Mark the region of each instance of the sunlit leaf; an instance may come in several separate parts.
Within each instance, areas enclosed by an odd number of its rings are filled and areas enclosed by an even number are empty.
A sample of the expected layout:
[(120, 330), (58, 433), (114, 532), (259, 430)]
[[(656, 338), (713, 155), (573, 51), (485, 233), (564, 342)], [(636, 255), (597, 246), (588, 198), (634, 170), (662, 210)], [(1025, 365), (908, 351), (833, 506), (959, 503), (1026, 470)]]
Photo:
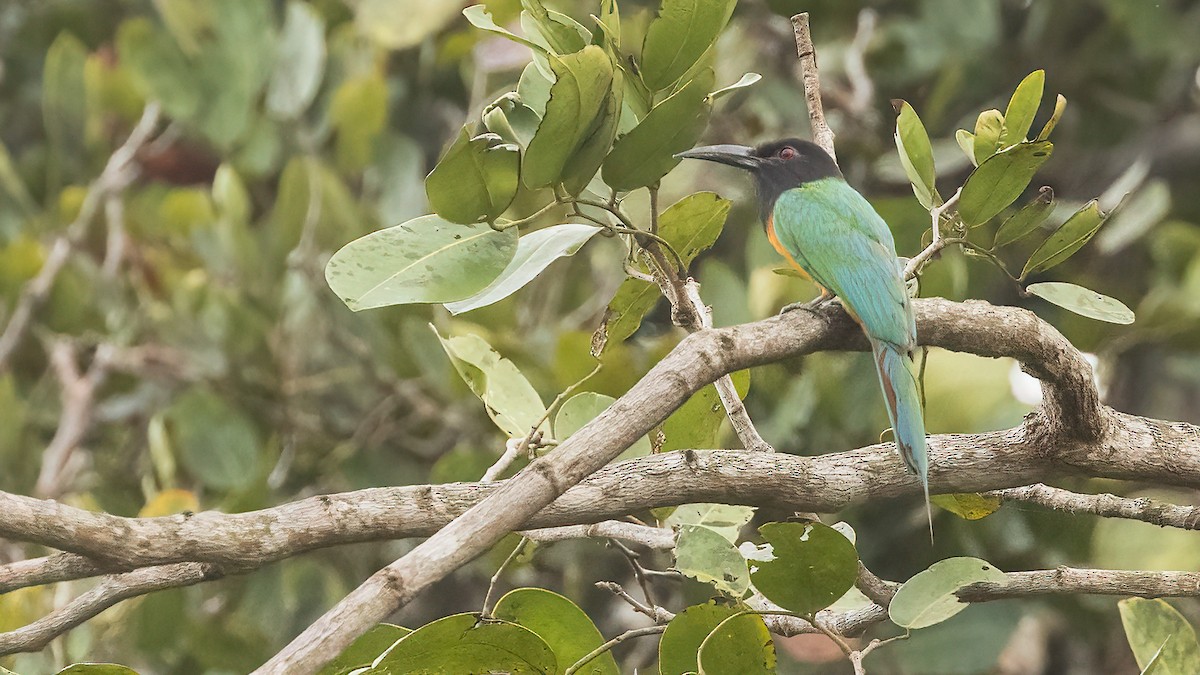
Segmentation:
[(315, 97), (323, 75), (326, 54), (324, 32), (324, 22), (320, 14), (309, 4), (294, 0), (288, 4), (273, 71), (267, 86), (266, 103), (267, 109), (281, 118), (292, 119), (304, 112)]
[(1128, 598), (1117, 603), (1121, 618), (1130, 647), (1140, 668), (1148, 670), (1151, 661), (1157, 658), (1154, 673), (1161, 675), (1181, 675), (1194, 672), (1196, 664), (1200, 663), (1200, 649), (1194, 627), (1178, 611), (1162, 599)]
[(983, 161), (969, 176), (962, 189), (958, 204), (959, 215), (969, 227), (985, 223), (1015, 201), (1026, 189), (1037, 171), (1053, 152), (1053, 145), (1047, 141), (1019, 144), (996, 154)]
[(659, 236), (666, 240), (680, 256), (685, 264), (689, 264), (701, 253), (709, 248), (715, 243), (723, 228), (732, 203), (713, 192), (698, 192), (684, 197), (663, 211), (659, 219)]
[(957, 493), (953, 494), (932, 495), (929, 500), (934, 504), (967, 520), (979, 520), (999, 510), (1001, 503), (1001, 498), (977, 493)]
[[(719, 625), (723, 633), (710, 641), (705, 650), (705, 670), (699, 672), (745, 674), (773, 672), (775, 657), (774, 645), (761, 617), (751, 614), (731, 619), (740, 609), (711, 603), (694, 605), (677, 614), (668, 625), (659, 643), (659, 672), (663, 675), (682, 675), (700, 670), (701, 646)], [(730, 659), (736, 659), (750, 649), (754, 656), (746, 661), (735, 662), (719, 660), (722, 649), (728, 649)], [(761, 664), (758, 670), (746, 662)]]
[(960, 129), (956, 131), (955, 138), (958, 145), (973, 165), (977, 166), (978, 164), (975, 159), (974, 154), (974, 134), (964, 129)]
[(661, 90), (672, 84), (691, 68), (712, 45), (726, 24), (736, 4), (736, 0), (663, 0), (657, 16), (648, 27), (642, 50), (641, 73), (642, 79), (651, 90)]
[(518, 243), (515, 229), (496, 231), (486, 225), (459, 225), (431, 215), (371, 233), (347, 244), (333, 255), (326, 267), (325, 274), (331, 289), (354, 311), (397, 304), (420, 303), (446, 303), (465, 299), (484, 289), (505, 269), (514, 256)]
[(1092, 200), (1069, 218), (1065, 223), (1034, 251), (1025, 265), (1021, 279), (1033, 273), (1049, 269), (1063, 262), (1077, 251), (1093, 237), (1110, 214), (1101, 212), (1097, 200)]
[(385, 49), (405, 49), (415, 46), (448, 26), (457, 15), (462, 4), (455, 2), (429, 2), (425, 0), (359, 0), (351, 5), (355, 11), (355, 22), (362, 34)]
[(1012, 243), (1021, 239), (1037, 230), (1045, 221), (1054, 210), (1054, 194), (1052, 189), (1044, 185), (1039, 191), (1039, 195), (1003, 222), (996, 232), (993, 248), (998, 248)]
[(425, 180), (426, 193), (431, 207), (441, 218), (458, 223), (473, 223), (481, 221), (493, 221), (505, 211), (514, 199), (518, 188), (520, 172), (520, 154), (517, 146), (504, 142), (500, 136), (488, 132), (471, 138), (465, 126)]
[(845, 535), (821, 523), (767, 523), (758, 529), (771, 548), (773, 559), (768, 561), (754, 561), (751, 565), (751, 578), (755, 587), (766, 597), (783, 608), (802, 614), (812, 613), (824, 609), (844, 595), (853, 584), (858, 572), (858, 557), (854, 546)]
[[(605, 638), (584, 611), (566, 597), (542, 588), (519, 588), (506, 594), (497, 602), (493, 611), (493, 617), (521, 625), (538, 635), (554, 652), (560, 673), (605, 642)], [(587, 663), (579, 672), (588, 675), (617, 675), (620, 671), (611, 652), (605, 652)]]
[(172, 515), (182, 513), (200, 511), (200, 504), (197, 495), (192, 491), (180, 489), (168, 489), (160, 492), (151, 499), (138, 513), (138, 518), (148, 518)]
[[(515, 34), (499, 26), (493, 19), (486, 5), (478, 4), (463, 9), (462, 13), (472, 25), (482, 30), (490, 32), (528, 47), (536, 51), (545, 52), (545, 48), (524, 37)], [(449, 6), (454, 3), (444, 3)]]
[(522, 236), (519, 240), (516, 252), (509, 264), (492, 283), (478, 293), (463, 300), (445, 304), (452, 314), (458, 314), (492, 304), (507, 297), (527, 284), (553, 262), (562, 257), (573, 255), (601, 229), (595, 225), (570, 223), (552, 226)]
[(548, 48), (556, 54), (563, 55), (579, 51), (593, 39), (591, 33), (583, 26), (570, 17), (559, 12), (546, 9), (540, 0), (521, 0), (521, 5), (524, 9), (521, 16), (521, 24), (527, 35), (537, 35), (542, 38)]
[(904, 583), (893, 598), (889, 608), (889, 615), (892, 621), (903, 628), (918, 629), (942, 622), (966, 608), (967, 604), (959, 600), (956, 594), (961, 589), (976, 583), (984, 582), (1007, 586), (1008, 578), (988, 562), (976, 558), (957, 557), (942, 560), (914, 576)]
[(551, 59), (551, 66), (557, 79), (551, 87), (545, 114), (524, 155), (522, 169), (522, 181), (529, 187), (542, 187), (561, 180), (567, 162), (584, 142), (595, 120), (605, 110), (605, 100), (611, 90), (613, 73), (611, 61), (601, 48), (590, 45), (577, 52)]
[(77, 663), (57, 671), (56, 675), (138, 675), (137, 671), (123, 665), (107, 663)]
[(1118, 300), (1074, 284), (1059, 282), (1045, 282), (1028, 285), (1026, 291), (1077, 314), (1098, 320), (1116, 324), (1131, 324), (1135, 319), (1134, 312)]
[(680, 504), (663, 523), (667, 527), (679, 527), (685, 525), (700, 525), (713, 530), (724, 537), (731, 543), (736, 543), (740, 530), (752, 519), (755, 512), (754, 507), (713, 503)]
[(705, 69), (684, 87), (653, 107), (637, 126), (617, 140), (603, 165), (603, 178), (607, 184), (618, 190), (627, 191), (654, 184), (680, 162), (674, 155), (693, 147), (705, 129), (711, 109), (711, 102), (706, 97), (712, 86), (714, 75), (712, 69)]
[(775, 675), (776, 657), (773, 639), (762, 618), (752, 614), (746, 614), (723, 622), (713, 629), (703, 642), (699, 654), (699, 675), (719, 675), (736, 673), (740, 675)]
[(1038, 110), (1044, 89), (1045, 71), (1039, 69), (1026, 76), (1014, 91), (1004, 114), (1004, 129), (1000, 139), (1000, 147), (1006, 147), (1024, 142)]
[(1128, 198), (1128, 202), (1119, 212), (1115, 214), (1103, 233), (1098, 236), (1096, 243), (1099, 251), (1105, 254), (1114, 254), (1145, 235), (1170, 214), (1172, 207), (1171, 187), (1165, 179), (1157, 178), (1149, 181)]
[(472, 334), (443, 337), (434, 329), (446, 353), (450, 356), (455, 368), (474, 393), (483, 401), (488, 414), (499, 428), (513, 438), (520, 438), (529, 434), (534, 425), (545, 415), (546, 409), (536, 391), (516, 366), (497, 352), (480, 336)]
[(367, 673), (376, 674), (431, 672), (458, 673), (481, 673), (501, 671), (516, 675), (550, 675), (558, 671), (554, 651), (537, 634), (522, 626), (505, 621), (480, 622), (476, 614), (456, 614), (427, 624), (400, 638), (384, 655), (377, 659)]
[[(715, 385), (709, 384), (694, 394), (665, 420), (662, 427), (663, 438), (662, 451), (668, 451), (682, 449), (700, 449), (717, 447), (718, 433), (727, 416)], [(736, 388), (741, 396), (745, 396), (749, 388), (750, 378), (750, 370), (742, 370), (731, 374)]]
[(1067, 101), (1065, 97), (1059, 94), (1056, 99), (1056, 103), (1052, 115), (1047, 121), (1038, 135), (1036, 140), (1046, 140), (1060, 121), (1066, 105)]
[(1000, 138), (1003, 133), (1004, 121), (1002, 113), (994, 108), (983, 112), (978, 116), (973, 138), (973, 151), (974, 163), (978, 166), (1000, 149)]
[(334, 92), (329, 111), (330, 123), (337, 132), (337, 153), (339, 167), (350, 172), (357, 172), (369, 164), (377, 138), (384, 131), (387, 120), (387, 87), (381, 74), (372, 72), (343, 81)]
[(892, 102), (898, 113), (894, 137), (901, 162), (919, 202), (927, 209), (932, 209), (942, 201), (937, 192), (935, 182), (936, 176), (931, 144), (926, 129), (912, 106), (903, 100), (897, 99)]
[(681, 573), (702, 583), (712, 584), (716, 590), (740, 598), (749, 587), (750, 579), (746, 562), (737, 548), (726, 538), (716, 531), (702, 525), (681, 525), (678, 530), (676, 545), (674, 550), (675, 562), (674, 568)]

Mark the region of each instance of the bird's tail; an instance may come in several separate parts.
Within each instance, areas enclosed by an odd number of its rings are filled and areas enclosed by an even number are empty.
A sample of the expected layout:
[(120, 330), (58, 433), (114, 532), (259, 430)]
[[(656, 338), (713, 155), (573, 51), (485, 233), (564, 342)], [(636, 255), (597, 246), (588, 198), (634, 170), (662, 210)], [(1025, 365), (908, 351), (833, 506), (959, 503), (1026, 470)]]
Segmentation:
[(897, 446), (904, 462), (911, 472), (918, 476), (922, 484), (932, 540), (933, 531), (928, 482), (928, 457), (924, 421), (917, 381), (917, 369), (910, 353), (898, 346), (887, 342), (871, 340), (872, 348), (883, 394), (885, 399)]

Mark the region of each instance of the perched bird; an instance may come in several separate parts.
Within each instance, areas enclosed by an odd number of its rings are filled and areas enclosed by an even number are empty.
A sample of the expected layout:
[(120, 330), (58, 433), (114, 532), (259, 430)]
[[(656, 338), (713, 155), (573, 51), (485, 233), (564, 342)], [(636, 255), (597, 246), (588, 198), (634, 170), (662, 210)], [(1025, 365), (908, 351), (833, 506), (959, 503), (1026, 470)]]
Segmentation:
[(916, 346), (915, 319), (890, 229), (866, 199), (845, 181), (835, 161), (815, 143), (798, 139), (787, 139), (751, 147), (736, 145), (700, 146), (676, 156), (723, 163), (749, 171), (755, 179), (763, 224), (769, 241), (788, 262), (821, 288), (822, 299), (839, 298), (847, 312), (861, 325), (869, 339), (898, 449), (906, 466), (919, 477), (923, 487), (932, 538), (932, 517), (929, 505), (927, 444), (913, 353)]

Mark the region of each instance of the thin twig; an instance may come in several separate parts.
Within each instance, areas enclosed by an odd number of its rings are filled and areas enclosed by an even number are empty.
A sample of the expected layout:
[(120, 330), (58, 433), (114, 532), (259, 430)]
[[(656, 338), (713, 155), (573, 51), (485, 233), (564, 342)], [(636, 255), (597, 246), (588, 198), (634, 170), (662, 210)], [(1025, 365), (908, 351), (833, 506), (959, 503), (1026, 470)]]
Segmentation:
[(160, 107), (155, 101), (145, 107), (141, 118), (127, 139), (110, 157), (99, 177), (89, 187), (76, 218), (55, 241), (39, 272), (22, 290), (16, 305), (0, 338), (0, 374), (7, 371), (12, 356), (30, 327), (34, 314), (47, 299), (57, 277), (64, 267), (78, 242), (84, 238), (108, 196), (122, 191), (137, 176), (137, 168), (132, 164), (136, 151), (149, 140), (159, 121)]
[(650, 587), (648, 576), (645, 569), (641, 564), (639, 558), (639, 554), (628, 547), (618, 540), (612, 539), (609, 543), (624, 555), (630, 566), (648, 604), (654, 606), (658, 605)]
[(674, 618), (675, 614), (658, 605), (643, 603), (634, 598), (618, 584), (608, 581), (601, 581), (594, 584), (599, 588), (609, 591), (628, 604), (636, 611), (643, 614), (653, 620), (657, 624), (664, 625), (668, 623)]
[(482, 607), (481, 614), (483, 618), (491, 618), (494, 608), (492, 600), (496, 588), (502, 575), (506, 569), (524, 550), (530, 540), (526, 537), (522, 537), (491, 578), (488, 589), (486, 593)]
[(572, 675), (577, 672), (588, 663), (619, 644), (627, 640), (648, 635), (661, 634), (666, 628), (665, 624), (646, 627), (629, 630), (607, 641), (563, 671), (563, 675)]
[(948, 246), (956, 244), (963, 244), (967, 242), (967, 238), (947, 238), (941, 236), (941, 220), (943, 215), (955, 206), (961, 193), (961, 188), (956, 193), (942, 204), (930, 209), (931, 221), (932, 241), (928, 246), (910, 260), (904, 269), (903, 276), (906, 280), (917, 276), (929, 260)]
[(805, 12), (791, 17), (800, 65), (814, 142), (828, 153), (836, 161), (834, 142), (835, 134), (826, 122), (821, 98), (820, 81), (815, 49), (811, 36), (809, 24), (809, 14)]
[(1164, 527), (1173, 527), (1191, 530), (1200, 529), (1200, 507), (1169, 504), (1148, 498), (1125, 498), (1110, 494), (1080, 494), (1039, 483), (1027, 486), (994, 491), (987, 493), (1005, 500), (1035, 504), (1046, 508), (1073, 513), (1085, 513), (1105, 517), (1122, 518), (1141, 521)]

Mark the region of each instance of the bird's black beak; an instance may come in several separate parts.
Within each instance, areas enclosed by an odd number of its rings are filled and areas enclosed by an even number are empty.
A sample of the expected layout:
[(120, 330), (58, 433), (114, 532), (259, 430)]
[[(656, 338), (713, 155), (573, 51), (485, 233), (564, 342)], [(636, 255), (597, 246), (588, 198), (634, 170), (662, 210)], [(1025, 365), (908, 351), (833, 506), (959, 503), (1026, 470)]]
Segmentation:
[(754, 149), (746, 146), (726, 144), (724, 145), (702, 146), (674, 155), (678, 158), (688, 158), (699, 159), (716, 162), (752, 171), (761, 166), (763, 160), (753, 154)]

